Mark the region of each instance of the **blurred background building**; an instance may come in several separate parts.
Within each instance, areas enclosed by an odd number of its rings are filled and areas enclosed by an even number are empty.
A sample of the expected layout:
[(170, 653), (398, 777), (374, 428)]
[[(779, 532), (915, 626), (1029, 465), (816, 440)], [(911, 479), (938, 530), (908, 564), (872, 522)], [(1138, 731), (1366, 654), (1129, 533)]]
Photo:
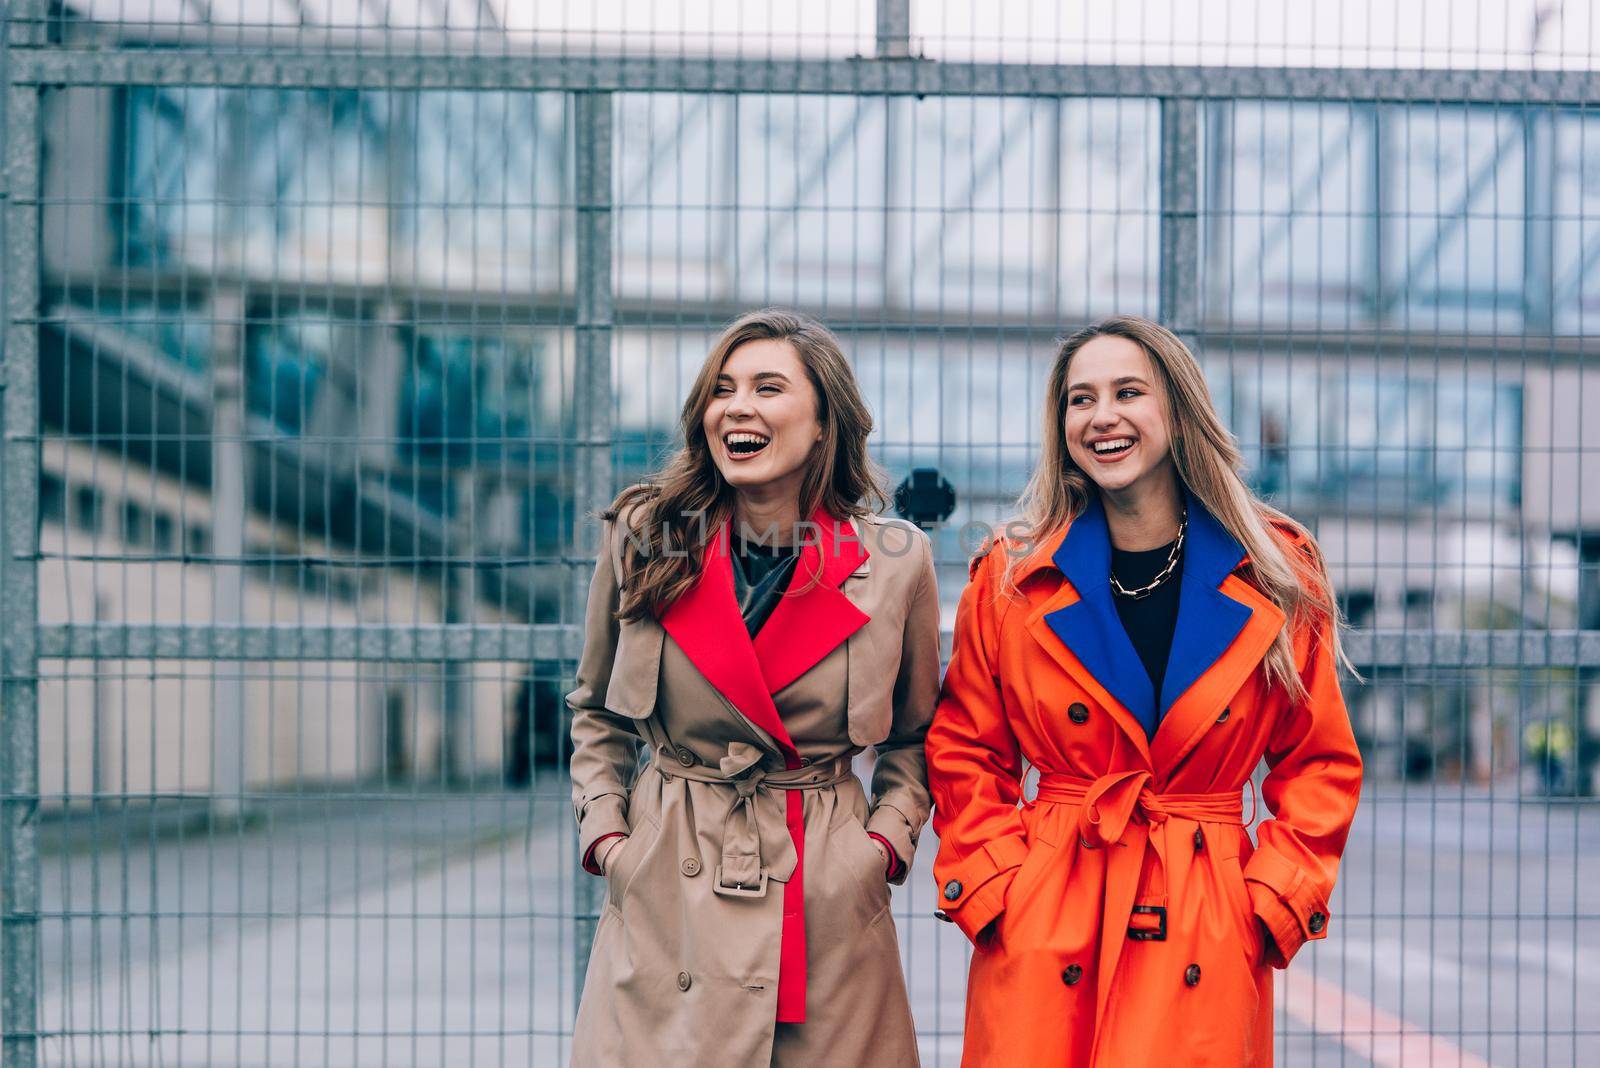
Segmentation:
[[(218, 567), (244, 586), (240, 622), (359, 621), (372, 598), (421, 622), (557, 621), (571, 547), (575, 248), (572, 103), (556, 92), (103, 86), (56, 91), (43, 107), (42, 419), (54, 435), (39, 516), (60, 554), (42, 570), (42, 619), (164, 623), (197, 618), (181, 599), (149, 594), (182, 582), (203, 605)], [(1190, 331), (1260, 492), (1313, 527), (1332, 558), (1352, 625), (1404, 631), (1599, 628), (1600, 488), (1584, 465), (1583, 412), (1600, 410), (1600, 375), (1583, 372), (1584, 339), (1600, 318), (1600, 126), (1583, 111), (1472, 105), (1206, 100), (1199, 109), (1197, 320)], [(940, 546), (947, 627), (962, 583), (962, 524), (1002, 519), (1031, 462), (1042, 371), (1056, 335), (1111, 311), (1159, 315), (1162, 125), (1156, 100), (687, 94), (618, 94), (614, 119), (615, 478), (642, 473), (669, 443), (685, 380), (722, 322), (749, 306), (781, 300), (820, 314), (843, 334), (880, 420), (874, 446), (896, 482), (915, 466), (939, 467), (961, 501)], [(1585, 738), (1598, 732), (1588, 685), (1551, 687), (1551, 703), (1499, 700), (1494, 669), (1425, 680), (1376, 656), (1356, 713), (1374, 775), (1514, 776), (1526, 719), (1564, 718)], [(280, 729), (278, 745), (328, 751), (323, 763), (254, 761), (260, 780), (481, 771), (526, 758), (504, 744), (520, 682), (464, 676), (441, 664), (441, 685), (395, 692), (377, 678), (350, 685), (361, 715), (337, 741)], [(245, 529), (242, 562), (219, 564), (211, 543), (218, 370), (229, 373)], [(200, 30), (179, 5), (149, 27), (89, 4), (66, 11), (58, 30), (75, 43), (177, 44)], [(246, 681), (248, 722), (277, 694), (287, 709), (305, 696), (265, 678)], [(128, 697), (43, 695), (100, 724), (95, 705)], [(181, 703), (192, 725), (208, 720), (208, 695), (195, 691)]]

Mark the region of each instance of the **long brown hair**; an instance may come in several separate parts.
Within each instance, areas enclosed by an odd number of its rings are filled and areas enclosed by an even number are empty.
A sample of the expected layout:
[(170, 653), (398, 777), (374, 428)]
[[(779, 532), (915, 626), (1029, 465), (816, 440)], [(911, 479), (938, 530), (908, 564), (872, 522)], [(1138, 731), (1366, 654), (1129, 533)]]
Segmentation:
[(822, 438), (815, 446), (801, 485), (799, 511), (805, 521), (820, 507), (838, 520), (852, 519), (884, 506), (883, 474), (867, 453), (867, 440), (874, 423), (836, 336), (818, 320), (788, 309), (768, 308), (747, 313), (730, 324), (716, 341), (691, 386), (680, 416), (679, 431), (683, 444), (654, 476), (621, 492), (603, 518), (621, 520), (622, 583), (618, 618), (625, 621), (662, 613), (699, 578), (706, 541), (732, 516), (735, 493), (716, 468), (702, 423), (726, 360), (739, 346), (754, 340), (786, 340), (797, 354), (816, 393)]
[[(1252, 583), (1284, 612), (1287, 622), (1264, 659), (1269, 681), (1287, 689), (1294, 701), (1304, 698), (1305, 690), (1293, 663), (1292, 637), (1297, 628), (1323, 620), (1336, 662), (1352, 670), (1339, 638), (1340, 615), (1326, 563), (1314, 540), (1296, 521), (1255, 497), (1241, 476), (1242, 457), (1234, 439), (1217, 414), (1198, 361), (1178, 337), (1158, 324), (1136, 316), (1114, 316), (1080, 329), (1060, 342), (1045, 392), (1042, 453), (1019, 503), (1023, 540), (1036, 543), (1080, 515), (1096, 491), (1093, 481), (1073, 463), (1068, 452), (1065, 425), (1069, 363), (1080, 348), (1095, 337), (1112, 336), (1132, 341), (1143, 349), (1165, 388), (1167, 422), (1172, 455), (1179, 479), (1247, 552)], [(1013, 574), (1021, 556), (1009, 561), (1002, 586), (1014, 592)]]

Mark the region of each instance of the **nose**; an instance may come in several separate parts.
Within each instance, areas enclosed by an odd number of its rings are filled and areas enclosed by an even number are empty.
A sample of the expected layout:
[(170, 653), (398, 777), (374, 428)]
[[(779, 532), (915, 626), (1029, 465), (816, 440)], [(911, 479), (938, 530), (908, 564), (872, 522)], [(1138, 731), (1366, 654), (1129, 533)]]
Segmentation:
[(744, 390), (738, 390), (728, 399), (724, 412), (727, 417), (733, 419), (743, 419), (751, 417), (753, 413), (749, 396)]
[(1091, 425), (1094, 430), (1103, 432), (1109, 430), (1117, 424), (1119, 418), (1110, 406), (1097, 403), (1091, 417)]

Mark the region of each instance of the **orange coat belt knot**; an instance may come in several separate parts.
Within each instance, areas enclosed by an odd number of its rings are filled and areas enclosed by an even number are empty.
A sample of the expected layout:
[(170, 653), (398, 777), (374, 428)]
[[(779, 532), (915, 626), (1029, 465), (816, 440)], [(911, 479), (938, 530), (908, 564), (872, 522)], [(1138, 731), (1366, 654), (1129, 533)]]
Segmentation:
[[(1185, 794), (1157, 794), (1151, 789), (1152, 775), (1149, 770), (1131, 770), (1090, 778), (1042, 771), (1035, 803), (1078, 805), (1077, 831), (1083, 848), (1125, 847), (1108, 852), (1101, 934), (1096, 1003), (1097, 1032), (1102, 1023), (1118, 960), (1126, 940), (1162, 940), (1166, 934), (1167, 896), (1165, 874), (1168, 846), (1166, 830), (1170, 818), (1243, 826), (1240, 790)], [(1150, 876), (1140, 897), (1140, 880), (1147, 851), (1155, 854)]]

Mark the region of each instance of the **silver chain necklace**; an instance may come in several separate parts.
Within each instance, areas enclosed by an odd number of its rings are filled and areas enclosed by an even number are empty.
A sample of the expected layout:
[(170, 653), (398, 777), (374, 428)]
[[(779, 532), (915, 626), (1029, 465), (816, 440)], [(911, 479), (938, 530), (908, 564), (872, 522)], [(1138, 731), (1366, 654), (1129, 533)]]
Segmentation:
[(1110, 585), (1116, 595), (1132, 599), (1140, 599), (1152, 593), (1170, 578), (1175, 572), (1186, 536), (1187, 520), (1187, 512), (1185, 508), (1178, 534), (1169, 552), (1168, 560), (1162, 570), (1146, 585), (1130, 590), (1123, 587), (1114, 574), (1110, 574)]

